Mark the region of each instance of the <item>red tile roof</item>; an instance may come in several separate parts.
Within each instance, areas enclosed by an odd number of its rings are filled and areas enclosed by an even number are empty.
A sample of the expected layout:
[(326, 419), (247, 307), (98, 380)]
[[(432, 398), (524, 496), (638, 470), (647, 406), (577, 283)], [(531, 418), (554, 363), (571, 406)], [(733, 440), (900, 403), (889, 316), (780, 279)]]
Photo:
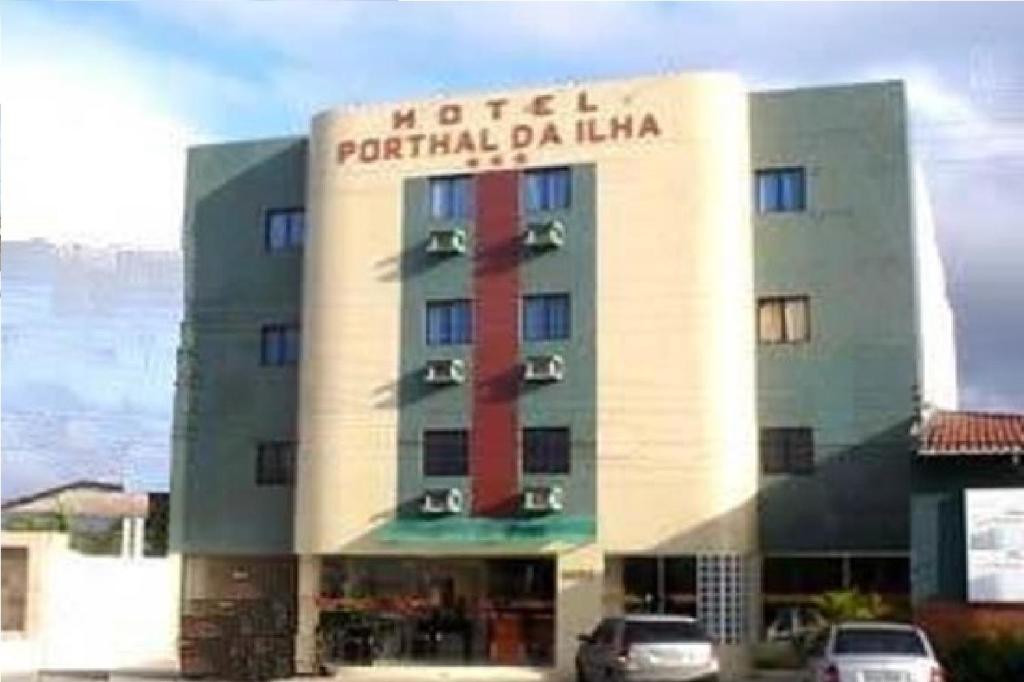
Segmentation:
[(1009, 414), (956, 411), (939, 411), (929, 416), (922, 430), (919, 454), (924, 455), (979, 455), (1024, 454), (1024, 414)]

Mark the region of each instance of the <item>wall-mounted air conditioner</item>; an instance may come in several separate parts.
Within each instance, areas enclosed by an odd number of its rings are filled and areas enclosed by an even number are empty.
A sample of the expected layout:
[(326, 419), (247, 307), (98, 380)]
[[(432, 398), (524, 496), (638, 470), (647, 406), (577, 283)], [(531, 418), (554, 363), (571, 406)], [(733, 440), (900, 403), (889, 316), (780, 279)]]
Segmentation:
[(523, 379), (528, 382), (551, 382), (563, 380), (564, 374), (564, 360), (558, 354), (551, 354), (527, 357), (523, 367)]
[(462, 491), (457, 488), (426, 489), (420, 501), (420, 510), (423, 514), (432, 515), (457, 514), (463, 510), (464, 502)]
[(546, 221), (529, 223), (523, 234), (523, 244), (530, 249), (541, 250), (561, 247), (565, 240), (565, 229), (563, 224), (557, 220)]
[(447, 228), (445, 229), (435, 229), (430, 231), (427, 242), (427, 253), (435, 255), (441, 255), (462, 254), (466, 252), (467, 246), (467, 238), (465, 230), (457, 228)]
[(557, 512), (563, 510), (563, 489), (558, 486), (538, 486), (525, 488), (522, 493), (521, 503), (523, 511), (536, 513), (545, 512)]
[(424, 374), (424, 381), (429, 384), (436, 385), (462, 384), (465, 380), (465, 367), (462, 359), (434, 359), (428, 361), (426, 367)]

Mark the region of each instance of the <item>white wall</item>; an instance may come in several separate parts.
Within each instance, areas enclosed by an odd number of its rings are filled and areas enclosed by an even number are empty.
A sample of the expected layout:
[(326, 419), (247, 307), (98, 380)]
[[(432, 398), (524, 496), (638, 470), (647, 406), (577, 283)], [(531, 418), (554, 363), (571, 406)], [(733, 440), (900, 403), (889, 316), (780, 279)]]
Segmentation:
[[(64, 545), (29, 547), (30, 574), (37, 577), (29, 589), (30, 610), (34, 608), (37, 616), (22, 636), (5, 634), (0, 657), (3, 671), (110, 669), (172, 669), (176, 667), (176, 649), (179, 579), (179, 558), (131, 558), (87, 556), (68, 550)], [(4, 545), (9, 545), (9, 537), (18, 534), (5, 534)]]
[(916, 166), (913, 170), (914, 195), (916, 258), (920, 339), (920, 363), (921, 399), (926, 406), (944, 409), (957, 409), (958, 393), (955, 320), (948, 298), (943, 264), (939, 254), (930, 199), (922, 170)]

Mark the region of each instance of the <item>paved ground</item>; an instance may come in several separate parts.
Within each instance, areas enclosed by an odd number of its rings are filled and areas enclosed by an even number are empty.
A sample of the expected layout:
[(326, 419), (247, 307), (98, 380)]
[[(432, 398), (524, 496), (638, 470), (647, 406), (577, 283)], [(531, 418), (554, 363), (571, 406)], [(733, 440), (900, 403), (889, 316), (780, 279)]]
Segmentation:
[[(170, 676), (166, 674), (131, 674), (109, 673), (98, 671), (85, 673), (5, 673), (2, 677), (2, 682), (155, 682), (180, 682), (181, 678)], [(799, 682), (799, 676), (787, 673), (761, 673), (743, 682)], [(324, 678), (302, 677), (287, 682), (313, 682), (317, 680), (328, 680), (332, 678)], [(373, 682), (390, 682), (383, 677), (375, 677)], [(409, 682), (409, 677), (396, 678), (395, 682)], [(339, 676), (333, 680), (345, 680), (345, 676)], [(439, 679), (433, 676), (431, 680)], [(216, 682), (211, 679), (206, 682)]]

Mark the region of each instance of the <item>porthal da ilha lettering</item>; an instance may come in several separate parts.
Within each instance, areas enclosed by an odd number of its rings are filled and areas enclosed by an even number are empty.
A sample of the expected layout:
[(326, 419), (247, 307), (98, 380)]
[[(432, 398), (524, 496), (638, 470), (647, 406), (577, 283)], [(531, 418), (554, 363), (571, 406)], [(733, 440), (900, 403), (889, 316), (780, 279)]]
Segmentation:
[(427, 123), (434, 128), (431, 132), (419, 132), (418, 127), (423, 120), (416, 108), (396, 109), (391, 116), (391, 135), (341, 140), (336, 147), (338, 164), (367, 163), (452, 155), (460, 156), (511, 150), (544, 149), (568, 143), (579, 145), (629, 141), (661, 136), (661, 128), (653, 113), (620, 113), (603, 115), (585, 92), (579, 92), (569, 103), (562, 104), (578, 117), (574, 120), (559, 122), (544, 120), (560, 111), (556, 95), (542, 94), (529, 99), (523, 106), (516, 108), (508, 98), (497, 98), (484, 101), (482, 105), (489, 121), (500, 122), (511, 119), (513, 113), (528, 116), (526, 120), (501, 129), (486, 127), (473, 128), (463, 127), (465, 105), (454, 103), (441, 104)]

